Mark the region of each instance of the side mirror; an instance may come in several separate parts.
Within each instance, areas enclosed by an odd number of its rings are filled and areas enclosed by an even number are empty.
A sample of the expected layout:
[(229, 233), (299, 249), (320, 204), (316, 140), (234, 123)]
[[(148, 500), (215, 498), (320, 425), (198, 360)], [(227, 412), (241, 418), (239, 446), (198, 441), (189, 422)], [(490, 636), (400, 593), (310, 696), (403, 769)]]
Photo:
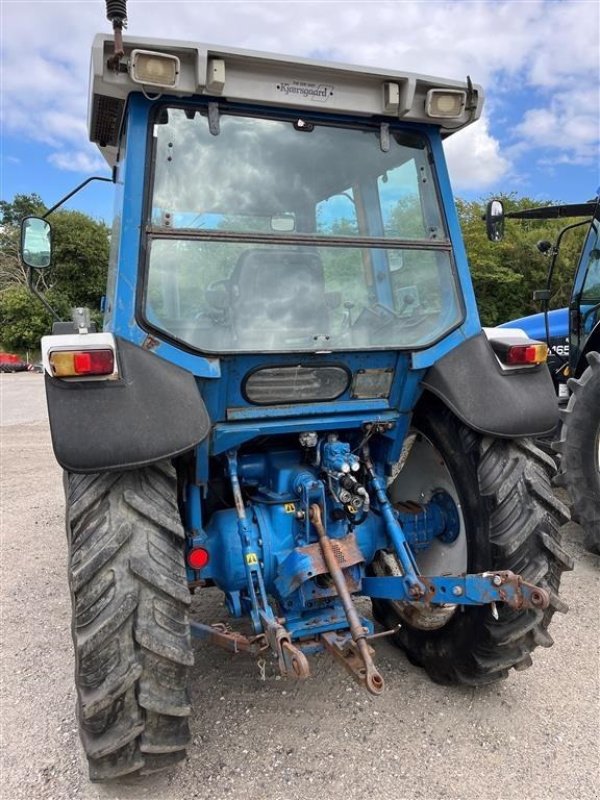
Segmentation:
[(489, 241), (495, 242), (502, 241), (504, 234), (504, 210), (502, 202), (498, 200), (492, 200), (487, 203), (485, 216), (487, 237)]
[(44, 269), (50, 267), (52, 255), (52, 245), (51, 226), (46, 220), (41, 218), (31, 216), (23, 219), (21, 223), (21, 259), (24, 265), (30, 268), (39, 269)]

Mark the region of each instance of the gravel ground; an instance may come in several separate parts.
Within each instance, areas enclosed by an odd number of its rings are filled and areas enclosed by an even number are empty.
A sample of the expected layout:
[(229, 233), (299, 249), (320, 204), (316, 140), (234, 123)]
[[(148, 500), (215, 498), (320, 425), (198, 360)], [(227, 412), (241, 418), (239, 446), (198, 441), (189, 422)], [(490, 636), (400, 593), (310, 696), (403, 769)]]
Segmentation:
[[(171, 772), (109, 786), (90, 784), (78, 739), (74, 714), (73, 668), (63, 519), (61, 474), (52, 454), (40, 374), (0, 375), (2, 410), (2, 723), (0, 796), (6, 800), (142, 800), (177, 800), (185, 798), (260, 800), (348, 799), (499, 800), (511, 798), (592, 800), (600, 796), (600, 716), (599, 641), (600, 559), (584, 552), (578, 525), (565, 525), (566, 544), (577, 560), (575, 570), (564, 577), (563, 597), (571, 607), (569, 615), (556, 615), (552, 630), (556, 646), (536, 651), (532, 668), (488, 689), (448, 689), (433, 684), (386, 641), (377, 644), (377, 662), (386, 679), (386, 692), (378, 700), (359, 690), (342, 671), (323, 656), (312, 660), (313, 679), (302, 684), (285, 681), (268, 670), (263, 682), (253, 660), (231, 657), (197, 643), (192, 688), (194, 714), (191, 721), (193, 738), (187, 762)], [(208, 622), (222, 615), (219, 595), (210, 591), (195, 600), (197, 612)]]

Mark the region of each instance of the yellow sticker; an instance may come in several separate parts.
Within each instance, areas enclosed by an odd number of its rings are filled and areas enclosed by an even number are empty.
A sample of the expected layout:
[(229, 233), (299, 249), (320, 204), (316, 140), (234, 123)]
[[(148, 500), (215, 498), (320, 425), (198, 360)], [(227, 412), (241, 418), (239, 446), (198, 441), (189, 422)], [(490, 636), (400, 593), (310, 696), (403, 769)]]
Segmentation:
[(296, 509), (295, 508), (295, 504), (293, 503), (285, 503), (284, 505), (284, 509), (285, 513), (294, 513)]
[(249, 565), (255, 565), (259, 564), (257, 555), (254, 553), (250, 553), (246, 555), (246, 563)]

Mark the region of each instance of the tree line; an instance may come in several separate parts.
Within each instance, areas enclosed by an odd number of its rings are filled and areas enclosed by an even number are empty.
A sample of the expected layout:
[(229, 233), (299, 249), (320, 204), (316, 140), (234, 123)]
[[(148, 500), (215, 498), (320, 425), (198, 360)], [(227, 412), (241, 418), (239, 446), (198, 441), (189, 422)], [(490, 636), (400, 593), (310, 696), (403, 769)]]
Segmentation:
[[(456, 202), (482, 323), (491, 326), (539, 311), (539, 305), (532, 300), (533, 290), (544, 287), (549, 260), (535, 245), (541, 240), (554, 241), (567, 220), (547, 220), (507, 221), (504, 241), (491, 244), (487, 239), (483, 219), (487, 200), (467, 201), (457, 198)], [(101, 322), (100, 301), (105, 292), (109, 253), (110, 230), (104, 223), (78, 211), (59, 210), (52, 214), (53, 244), (53, 265), (49, 270), (41, 271), (34, 276), (35, 285), (62, 319), (69, 319), (72, 306), (89, 306), (96, 320)], [(12, 201), (0, 201), (0, 346), (8, 351), (38, 350), (40, 338), (51, 330), (52, 317), (40, 301), (31, 294), (27, 286), (27, 274), (19, 259), (19, 229), (21, 218), (31, 214), (43, 214), (47, 210), (40, 196), (17, 194)], [(555, 274), (552, 307), (559, 307), (567, 304), (583, 235), (582, 229), (576, 229), (564, 238)], [(508, 212), (548, 204), (512, 194), (501, 197)]]

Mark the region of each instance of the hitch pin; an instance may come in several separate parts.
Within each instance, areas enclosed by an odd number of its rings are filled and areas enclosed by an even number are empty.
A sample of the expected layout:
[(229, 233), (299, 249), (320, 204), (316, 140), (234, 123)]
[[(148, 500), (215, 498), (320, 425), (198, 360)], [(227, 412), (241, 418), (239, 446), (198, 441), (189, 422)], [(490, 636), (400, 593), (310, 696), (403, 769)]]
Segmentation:
[(394, 627), (390, 629), (376, 633), (368, 635), (366, 638), (370, 641), (375, 639), (379, 639), (391, 636), (399, 632), (402, 626), (399, 624)]
[(321, 518), (321, 510), (318, 504), (312, 503), (309, 510), (310, 519), (318, 535), (325, 562), (330, 573), (341, 601), (349, 624), (351, 635), (365, 668), (365, 682), (367, 690), (372, 694), (377, 695), (382, 693), (384, 686), (384, 680), (374, 664), (366, 638), (368, 633), (361, 624), (349, 591), (341, 568), (338, 563)]

